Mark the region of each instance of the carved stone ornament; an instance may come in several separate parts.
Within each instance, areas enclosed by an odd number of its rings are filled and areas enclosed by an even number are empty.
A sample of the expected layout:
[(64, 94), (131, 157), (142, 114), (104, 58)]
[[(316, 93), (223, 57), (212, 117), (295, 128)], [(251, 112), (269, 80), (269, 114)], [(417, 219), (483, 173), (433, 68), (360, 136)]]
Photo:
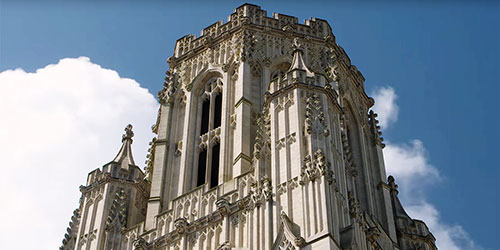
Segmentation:
[(254, 156), (254, 162), (270, 154), (271, 147), (270, 134), (270, 117), (269, 110), (268, 106), (265, 106), (261, 114), (257, 115), (255, 122), (257, 127), (254, 149), (253, 158)]
[(232, 249), (231, 245), (229, 241), (227, 241), (223, 243), (216, 249), (219, 250), (228, 250)]
[(350, 215), (355, 219), (359, 218), (361, 213), (361, 210), (359, 202), (354, 196), (354, 194), (350, 191), (348, 191), (348, 195), (349, 211)]
[(306, 243), (305, 238), (301, 237), (295, 233), (293, 227), (293, 223), (283, 210), (282, 210), (280, 217), (283, 227), (284, 235), (286, 239), (290, 241), (293, 245), (297, 247), (301, 247), (305, 245)]
[(304, 162), (301, 171), (301, 179), (300, 184), (303, 185), (309, 181), (313, 181), (322, 176), (326, 176), (325, 177), (329, 184), (333, 184), (334, 182), (333, 172), (330, 169), (330, 163), (326, 159), (324, 154), (322, 150), (318, 149), (313, 155), (308, 155), (304, 158)]
[(227, 215), (229, 212), (229, 208), (230, 204), (228, 200), (226, 198), (222, 197), (217, 200), (216, 201), (216, 205), (217, 209), (222, 213), (220, 214)]
[(173, 101), (173, 97), (176, 90), (176, 74), (171, 70), (173, 69), (168, 69), (170, 70), (166, 71), (166, 76), (163, 84), (164, 88), (158, 93), (158, 98), (162, 104), (166, 103), (170, 103)]
[(376, 119), (378, 115), (372, 110), (371, 109), (368, 115), (368, 120), (373, 139), (374, 144), (376, 144), (382, 147), (383, 149), (385, 146), (385, 144), (383, 142), (382, 133), (380, 130), (380, 126), (378, 125), (379, 121)]
[(186, 233), (188, 228), (189, 224), (186, 218), (179, 218), (174, 221), (174, 228), (177, 233), (177, 234), (182, 235)]
[(144, 250), (148, 249), (145, 247), (147, 247), (147, 243), (145, 239), (141, 237), (139, 237), (134, 240), (133, 241), (134, 250)]
[(177, 156), (181, 156), (182, 152), (183, 142), (184, 141), (180, 140), (176, 143), (175, 154)]
[(324, 136), (329, 136), (330, 132), (329, 132), (327, 124), (323, 110), (323, 107), (321, 99), (317, 93), (311, 93), (306, 95), (305, 100), (306, 105), (305, 110), (305, 120), (304, 124), (305, 128), (305, 133), (308, 134), (314, 134), (312, 133), (320, 134)]

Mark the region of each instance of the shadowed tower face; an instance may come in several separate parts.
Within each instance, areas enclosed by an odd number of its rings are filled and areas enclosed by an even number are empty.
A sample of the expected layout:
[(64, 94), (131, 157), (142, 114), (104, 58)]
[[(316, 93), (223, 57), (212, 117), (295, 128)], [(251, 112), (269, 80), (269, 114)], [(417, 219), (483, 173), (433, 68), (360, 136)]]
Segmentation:
[[(271, 17), (257, 6), (246, 4), (237, 8), (226, 23), (218, 22), (202, 30), (201, 37), (189, 35), (177, 40), (173, 56), (168, 59), (169, 66), (163, 89), (158, 96), (161, 104), (153, 131), (158, 135), (153, 140), (144, 173), (135, 166), (130, 149), (133, 134), (130, 126), (126, 129), (121, 150), (112, 162), (91, 173), (87, 185), (82, 188), (82, 202), (75, 215), (62, 249), (435, 249), (434, 238), (422, 221), (414, 220), (407, 215), (397, 197), (398, 193), (394, 178), (386, 176), (382, 150), (384, 146), (375, 113), (370, 110), (374, 101), (364, 92), (364, 78), (336, 41), (327, 21), (313, 18), (300, 25), (297, 18), (276, 13)], [(89, 215), (95, 200), (94, 196), (101, 197), (102, 209)], [(92, 176), (101, 174), (110, 172), (107, 182)], [(96, 195), (88, 195), (89, 190), (101, 188)], [(88, 225), (89, 218), (96, 222)]]

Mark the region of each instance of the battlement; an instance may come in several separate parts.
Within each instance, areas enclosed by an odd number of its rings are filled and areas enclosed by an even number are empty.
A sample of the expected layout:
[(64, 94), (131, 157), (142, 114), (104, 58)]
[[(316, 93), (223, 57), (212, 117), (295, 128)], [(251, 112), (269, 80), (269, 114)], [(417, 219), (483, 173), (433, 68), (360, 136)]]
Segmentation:
[(278, 13), (273, 13), (272, 17), (268, 17), (266, 11), (262, 10), (259, 6), (251, 4), (244, 4), (240, 6), (228, 17), (228, 21), (225, 23), (221, 20), (203, 29), (199, 37), (195, 35), (187, 35), (177, 40), (175, 45), (174, 56), (179, 57), (195, 49), (208, 45), (213, 41), (225, 36), (245, 25), (251, 25), (266, 30), (278, 30), (282, 32), (292, 32), (306, 36), (314, 37), (323, 39), (328, 35), (332, 33), (331, 28), (328, 23), (324, 20), (316, 18), (312, 18), (304, 21), (304, 24), (300, 24), (297, 17), (287, 15)]

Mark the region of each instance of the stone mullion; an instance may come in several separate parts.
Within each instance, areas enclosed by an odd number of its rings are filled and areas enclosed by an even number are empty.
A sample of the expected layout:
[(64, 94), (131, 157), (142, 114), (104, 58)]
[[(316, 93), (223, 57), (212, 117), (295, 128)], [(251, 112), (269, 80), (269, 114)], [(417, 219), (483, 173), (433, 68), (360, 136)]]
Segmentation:
[(232, 163), (228, 161), (229, 157), (231, 151), (230, 146), (231, 145), (230, 140), (233, 140), (232, 136), (229, 136), (232, 132), (228, 122), (230, 119), (231, 114), (233, 114), (230, 91), (231, 86), (229, 73), (227, 72), (223, 74), (222, 81), (222, 87), (221, 91), (222, 97), (221, 122), (220, 148), (219, 175), (219, 183), (223, 183), (226, 181), (231, 179), (232, 175)]
[[(206, 191), (210, 187), (211, 183), (210, 184), (212, 169), (212, 157), (214, 157), (212, 154), (212, 148), (215, 144), (212, 145), (211, 140), (212, 142), (212, 137), (208, 136), (207, 147), (207, 157), (205, 175), (205, 184), (207, 184)], [(207, 134), (210, 134), (210, 132), (215, 130), (214, 126), (215, 106), (215, 99), (216, 93), (214, 90), (215, 85), (216, 87), (216, 83), (213, 83), (213, 85), (209, 87), (211, 91), (209, 97), (210, 102), (209, 113), (209, 125)]]

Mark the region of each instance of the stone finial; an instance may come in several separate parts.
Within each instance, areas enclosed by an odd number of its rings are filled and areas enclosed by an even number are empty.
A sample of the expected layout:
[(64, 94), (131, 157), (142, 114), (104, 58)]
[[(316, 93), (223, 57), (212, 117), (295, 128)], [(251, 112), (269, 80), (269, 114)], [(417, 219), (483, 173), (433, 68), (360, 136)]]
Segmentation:
[(395, 179), (391, 174), (388, 178), (388, 184), (392, 191), (393, 190), (398, 191), (398, 186), (395, 182)]
[(133, 126), (129, 123), (125, 128), (125, 132), (122, 136), (122, 146), (120, 150), (116, 156), (113, 160), (113, 162), (118, 163), (122, 165), (122, 168), (128, 168), (128, 165), (135, 165), (132, 154), (131, 145), (133, 141), (132, 139), (134, 135), (133, 131), (132, 130)]
[(303, 52), (303, 46), (300, 42), (299, 38), (297, 37), (295, 37), (293, 41), (293, 46), (292, 44), (295, 53), (296, 50), (299, 50)]
[(132, 139), (134, 135), (134, 134), (132, 130), (133, 126), (130, 124), (129, 124), (125, 127), (124, 131), (126, 132), (122, 135), (122, 142), (126, 140), (131, 140), (132, 143)]

